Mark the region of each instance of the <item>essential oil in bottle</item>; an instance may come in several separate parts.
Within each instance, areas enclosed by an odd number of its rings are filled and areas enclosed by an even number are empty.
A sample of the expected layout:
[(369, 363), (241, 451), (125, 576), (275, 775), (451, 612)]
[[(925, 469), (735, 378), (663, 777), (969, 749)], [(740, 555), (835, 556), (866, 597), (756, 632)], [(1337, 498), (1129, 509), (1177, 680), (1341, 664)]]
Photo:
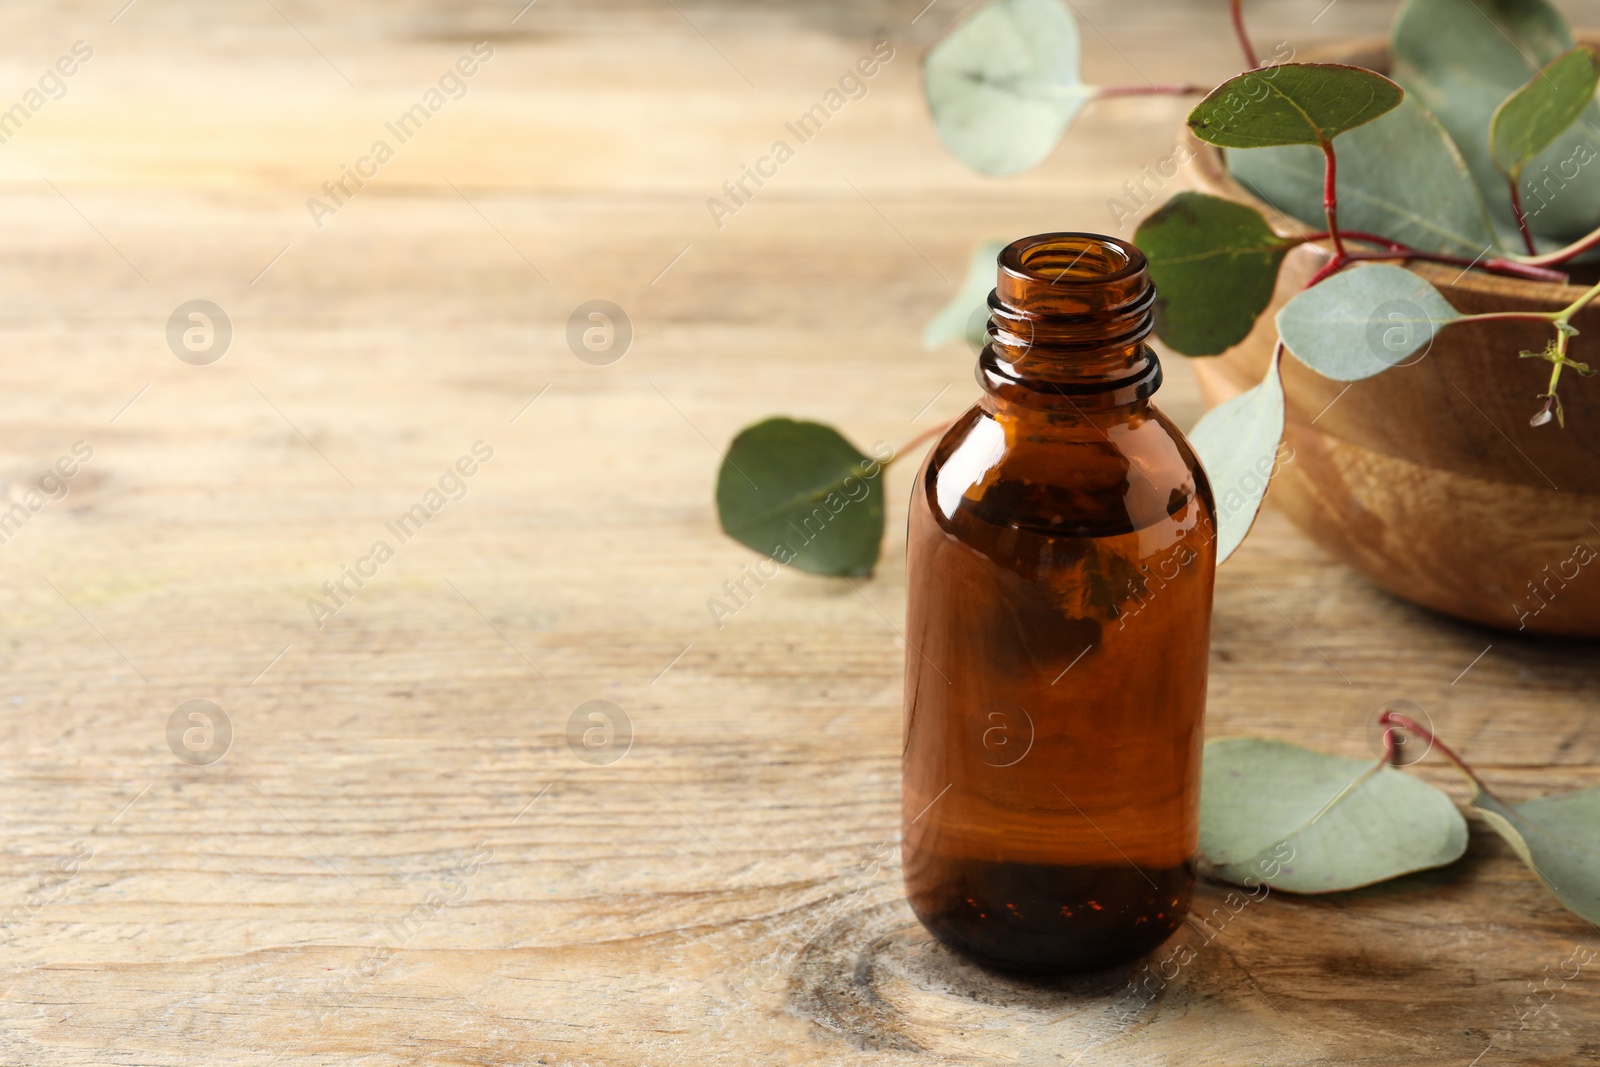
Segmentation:
[(908, 598), (903, 771), (903, 854), (908, 900), (927, 929), (952, 949), (999, 970), (1051, 973), (1101, 968), (1143, 956), (1175, 931), (1186, 913), (1194, 879), (1201, 754), (1215, 560), (1215, 507), (1207, 478), (1183, 434), (1149, 402), (1161, 381), (1160, 363), (1148, 344), (1156, 295), (1143, 254), (1126, 242), (1090, 234), (1054, 233), (1019, 240), (1002, 251), (977, 378), (984, 393), (931, 450), (913, 487), (908, 539)]

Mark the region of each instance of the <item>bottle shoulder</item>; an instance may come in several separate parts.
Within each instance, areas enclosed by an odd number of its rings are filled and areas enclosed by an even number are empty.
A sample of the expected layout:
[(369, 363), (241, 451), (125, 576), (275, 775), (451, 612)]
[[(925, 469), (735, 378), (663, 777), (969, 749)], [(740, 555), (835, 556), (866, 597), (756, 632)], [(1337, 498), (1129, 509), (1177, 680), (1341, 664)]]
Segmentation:
[(918, 487), (940, 524), (952, 529), (973, 522), (1053, 536), (1109, 536), (1151, 527), (1192, 511), (1206, 525), (1214, 522), (1215, 507), (1209, 483), (1193, 449), (1178, 428), (1152, 404), (1113, 419), (1013, 414), (981, 404), (964, 413), (931, 451), (919, 475)]

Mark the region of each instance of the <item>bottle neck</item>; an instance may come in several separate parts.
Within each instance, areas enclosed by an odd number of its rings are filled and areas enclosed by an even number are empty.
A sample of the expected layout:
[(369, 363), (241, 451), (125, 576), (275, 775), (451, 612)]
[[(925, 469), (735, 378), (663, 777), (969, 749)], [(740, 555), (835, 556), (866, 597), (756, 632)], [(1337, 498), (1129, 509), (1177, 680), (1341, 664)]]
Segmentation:
[(1132, 245), (1113, 238), (1081, 233), (1054, 233), (1025, 238), (1006, 247), (999, 256), (997, 285), (989, 298), (988, 342), (978, 358), (978, 383), (1001, 404), (1067, 414), (1139, 407), (1161, 384), (1160, 360), (1145, 341), (1153, 327), (1156, 294), (1144, 255)]

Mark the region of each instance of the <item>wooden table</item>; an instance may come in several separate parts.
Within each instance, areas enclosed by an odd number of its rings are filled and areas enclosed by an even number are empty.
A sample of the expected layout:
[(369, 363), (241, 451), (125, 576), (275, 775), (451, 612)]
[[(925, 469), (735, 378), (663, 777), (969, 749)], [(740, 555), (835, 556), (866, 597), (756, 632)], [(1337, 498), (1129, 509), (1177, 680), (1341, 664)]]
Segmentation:
[[(1565, 911), (1482, 825), (1458, 867), (1324, 900), (1273, 896), (1234, 917), (1143, 1014), (1114, 1020), (1131, 972), (1031, 987), (975, 971), (930, 943), (901, 900), (897, 856), (904, 499), (910, 463), (890, 472), (891, 532), (878, 576), (857, 586), (786, 572), (717, 629), (705, 604), (754, 557), (719, 534), (710, 498), (720, 448), (746, 423), (775, 412), (835, 422), (861, 444), (904, 441), (971, 403), (970, 353), (917, 342), (977, 242), (1050, 228), (1111, 228), (1106, 198), (1171, 150), (1182, 103), (1148, 98), (1101, 106), (1037, 172), (1002, 183), (972, 177), (942, 152), (919, 103), (916, 58), (956, 5), (716, 3), (357, 2), (101, 0), (5, 11), (0, 105), (10, 106), (80, 39), (94, 53), (1, 149), (1, 477), (26, 514), (2, 545), (5, 651), (0, 1064), (1186, 1064), (1570, 1064), (1595, 1058), (1600, 983), (1590, 967), (1522, 1025), (1529, 988), (1596, 933)], [(1594, 647), (1519, 639), (1441, 620), (1389, 599), (1322, 555), (1271, 511), (1218, 581), (1209, 731), (1284, 737), (1359, 756), (1379, 703), (1410, 698), (1511, 798), (1600, 782)], [(1219, 5), (1081, 3), (1093, 79), (1220, 80), (1235, 64)], [(896, 56), (719, 229), (706, 204), (881, 39)], [(1380, 31), (1390, 4), (1263, 3), (1257, 36), (1304, 45)], [(635, 330), (625, 359), (592, 366), (568, 350), (568, 316), (594, 298), (621, 305)], [(174, 308), (201, 298), (224, 309), (234, 336), (219, 362), (181, 362), (165, 336)], [(369, 147), (482, 39), (495, 51), (381, 167)], [(623, 759), (589, 764), (567, 740), (574, 710), (595, 699), (623, 708), (634, 737)], [(389, 531), (478, 441), (493, 453), (412, 537)], [(187, 700), (214, 701), (232, 728), (231, 748), (214, 760), (198, 720), (168, 721)], [(1163, 398), (1182, 422), (1199, 414), (1192, 379), (1174, 358)], [(28, 509), (29, 488), (81, 441), (60, 497)], [(341, 163), (374, 175), (330, 205)]]

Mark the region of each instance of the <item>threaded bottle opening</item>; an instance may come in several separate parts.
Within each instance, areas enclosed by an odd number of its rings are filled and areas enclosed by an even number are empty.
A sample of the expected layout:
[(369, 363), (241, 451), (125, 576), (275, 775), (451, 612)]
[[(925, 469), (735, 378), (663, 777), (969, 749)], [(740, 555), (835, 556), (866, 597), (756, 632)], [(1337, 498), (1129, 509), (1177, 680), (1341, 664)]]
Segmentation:
[(1032, 327), (1019, 331), (1025, 335), (1036, 334), (1040, 326), (1067, 342), (1078, 341), (1128, 345), (1146, 337), (1153, 325), (1154, 289), (1144, 254), (1132, 244), (1107, 236), (1070, 232), (1038, 235), (1021, 239), (1006, 247), (999, 256), (997, 285), (990, 305), (1003, 321), (1032, 320)]
[(1013, 242), (998, 256), (998, 281), (989, 299), (989, 342), (979, 360), (979, 378), (992, 393), (1007, 385), (1037, 392), (1080, 396), (1110, 391), (1123, 395), (1148, 396), (1160, 383), (1159, 361), (1144, 342), (1153, 329), (1156, 293), (1144, 254), (1136, 246), (1116, 238), (1088, 233), (1065, 232), (1036, 235)]

